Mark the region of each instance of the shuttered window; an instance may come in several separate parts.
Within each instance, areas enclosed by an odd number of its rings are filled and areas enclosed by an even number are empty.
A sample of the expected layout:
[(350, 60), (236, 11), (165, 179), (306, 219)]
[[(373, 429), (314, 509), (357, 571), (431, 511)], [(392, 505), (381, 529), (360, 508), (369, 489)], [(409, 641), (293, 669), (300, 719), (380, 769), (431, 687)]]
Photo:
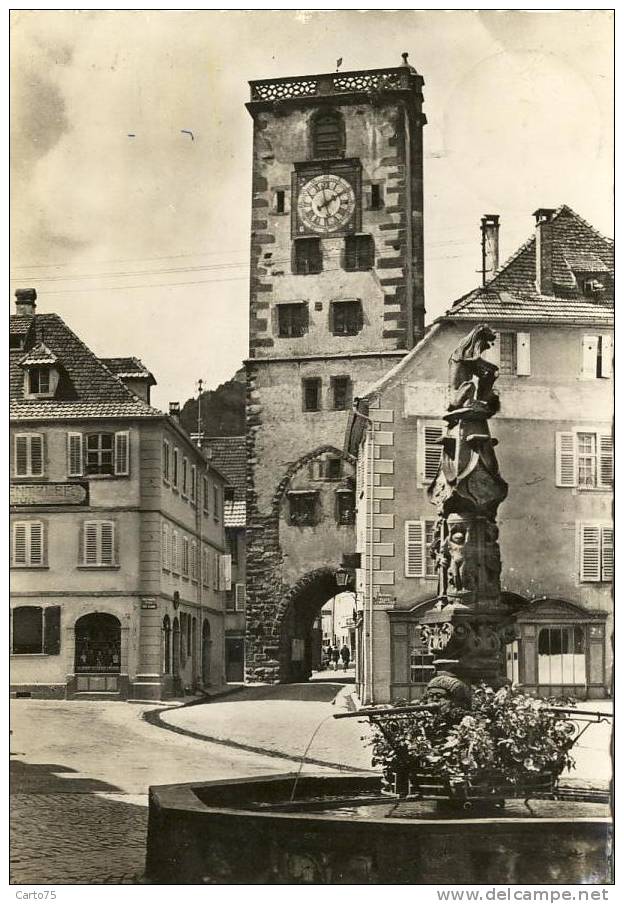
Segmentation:
[(17, 566), (26, 566), (31, 567), (44, 566), (46, 562), (46, 546), (45, 527), (43, 521), (14, 521), (12, 528), (12, 565)]
[(168, 525), (163, 523), (161, 535), (161, 547), (162, 567), (165, 571), (169, 569), (169, 530)]
[(81, 433), (71, 432), (67, 434), (67, 438), (68, 476), (82, 476), (84, 467), (83, 462), (83, 438)]
[(116, 566), (115, 531), (115, 523), (111, 521), (86, 521), (83, 526), (83, 551), (82, 564), (86, 566)]
[(38, 606), (21, 606), (15, 608), (12, 613), (12, 643), (11, 650), (13, 654), (35, 654), (58, 655), (60, 651), (60, 618), (61, 610), (59, 606), (42, 607)]
[(607, 378), (611, 376), (612, 372), (613, 342), (611, 334), (585, 335), (582, 340), (581, 374), (583, 379)]
[(607, 582), (613, 580), (613, 528), (610, 526), (594, 524), (581, 524), (579, 541), (580, 553), (580, 581), (585, 582)]
[(209, 502), (210, 498), (209, 491), (209, 482), (207, 477), (203, 477), (203, 509), (204, 513), (209, 514)]
[(208, 548), (205, 546), (203, 546), (202, 551), (202, 585), (206, 587), (210, 586), (209, 558)]
[(231, 590), (232, 572), (232, 558), (230, 554), (225, 554), (221, 556), (222, 568), (222, 574), (223, 580), (220, 589), (228, 591)]
[(425, 526), (422, 520), (405, 521), (405, 577), (425, 577)]
[(422, 430), (422, 444), (421, 479), (424, 484), (429, 484), (436, 476), (440, 463), (442, 451), (442, 447), (439, 441), (444, 434), (445, 426), (438, 424), (428, 423), (423, 425)]
[(44, 476), (44, 456), (43, 447), (44, 445), (43, 434), (35, 433), (28, 433), (26, 434), (17, 434), (15, 438), (14, 453), (15, 457), (14, 462), (14, 476), (19, 477)]
[(555, 449), (556, 461), (555, 483), (559, 487), (577, 487), (581, 489), (605, 489), (613, 486), (613, 442), (611, 433), (596, 431), (562, 431), (556, 433)]
[(162, 455), (162, 473), (163, 479), (167, 484), (170, 479), (170, 445), (167, 440), (163, 440)]
[(340, 114), (332, 111), (315, 118), (312, 125), (313, 158), (328, 158), (340, 156), (344, 153), (344, 125)]
[(246, 585), (243, 583), (237, 583), (235, 586), (235, 607), (237, 611), (244, 611), (245, 607), (246, 599)]
[(189, 573), (189, 541), (187, 537), (182, 537), (182, 563), (181, 572), (183, 576), (188, 577)]
[(198, 578), (197, 542), (193, 541), (191, 542), (190, 557), (190, 574), (192, 581), (196, 582)]
[(176, 530), (173, 530), (171, 534), (171, 571), (176, 574), (179, 573), (178, 556), (178, 534)]
[(179, 473), (179, 452), (177, 448), (174, 448), (173, 452), (172, 467), (172, 484), (174, 488), (178, 489)]
[(191, 469), (190, 497), (192, 504), (196, 504), (197, 486), (197, 473), (196, 466), (192, 464)]
[(181, 492), (184, 497), (188, 494), (188, 460), (184, 456), (182, 463), (182, 475)]
[(429, 553), (429, 547), (433, 539), (435, 524), (435, 519), (420, 519), (405, 522), (405, 577), (421, 577), (436, 578), (435, 564)]

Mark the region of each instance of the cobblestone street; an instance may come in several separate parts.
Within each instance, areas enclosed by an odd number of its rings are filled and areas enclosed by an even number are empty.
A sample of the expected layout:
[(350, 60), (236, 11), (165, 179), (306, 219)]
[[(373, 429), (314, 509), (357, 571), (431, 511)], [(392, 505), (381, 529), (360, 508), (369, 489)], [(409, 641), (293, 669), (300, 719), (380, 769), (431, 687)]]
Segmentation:
[[(114, 702), (14, 700), (12, 704), (11, 773), (11, 840), (10, 875), (12, 884), (120, 884), (140, 881), (143, 873), (147, 824), (147, 793), (149, 785), (289, 771), (297, 768), (296, 751), (289, 735), (284, 756), (267, 755), (222, 743), (215, 744), (147, 723), (142, 716), (154, 706)], [(249, 688), (255, 698), (259, 732), (256, 740), (262, 743), (268, 709), (283, 723), (286, 710), (298, 710), (293, 732), (301, 740), (319, 721), (337, 710), (331, 703), (339, 686), (293, 686), (281, 701), (275, 699), (276, 689)], [(204, 728), (215, 720), (215, 735), (223, 733), (223, 718), (216, 705), (202, 706)], [(254, 740), (253, 724), (244, 726), (244, 740)], [(313, 771), (323, 771), (315, 764)]]
[[(155, 706), (113, 702), (12, 700), (11, 779), (11, 880), (13, 884), (114, 884), (139, 882), (143, 873), (147, 822), (147, 792), (150, 785), (294, 771), (311, 738), (307, 771), (319, 772), (340, 766), (352, 769), (370, 769), (370, 751), (360, 741), (366, 729), (358, 720), (334, 721), (330, 716), (348, 709), (351, 684), (340, 686), (340, 677), (324, 675), (324, 680), (301, 685), (239, 688), (232, 694), (210, 702), (184, 707), (159, 707), (160, 724), (151, 724), (142, 717), (149, 712), (153, 721)], [(606, 788), (611, 767), (609, 756), (610, 725), (604, 723), (590, 728), (575, 753), (578, 769), (564, 780), (564, 784)], [(588, 708), (609, 711), (609, 702), (593, 702)]]

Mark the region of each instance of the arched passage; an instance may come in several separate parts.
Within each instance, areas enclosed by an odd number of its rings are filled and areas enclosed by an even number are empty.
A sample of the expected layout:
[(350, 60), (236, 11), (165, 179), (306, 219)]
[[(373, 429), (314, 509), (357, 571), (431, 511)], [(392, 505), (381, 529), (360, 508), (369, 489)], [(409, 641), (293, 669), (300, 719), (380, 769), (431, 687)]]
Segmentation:
[(279, 629), (279, 643), (278, 654), (280, 683), (302, 682), (309, 678), (312, 670), (313, 656), (312, 644), (316, 641), (313, 632), (314, 623), (326, 602), (345, 590), (344, 586), (338, 586), (336, 579), (337, 568), (332, 567), (323, 567), (310, 572), (298, 581), (283, 598), (278, 609)]

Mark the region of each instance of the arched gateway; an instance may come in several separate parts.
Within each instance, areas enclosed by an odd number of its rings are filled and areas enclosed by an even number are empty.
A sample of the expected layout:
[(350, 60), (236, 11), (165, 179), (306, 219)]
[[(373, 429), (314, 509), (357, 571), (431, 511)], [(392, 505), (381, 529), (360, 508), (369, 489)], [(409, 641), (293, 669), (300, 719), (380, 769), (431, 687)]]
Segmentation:
[(312, 670), (313, 654), (312, 645), (314, 641), (313, 626), (324, 604), (343, 590), (336, 582), (336, 568), (324, 567), (310, 572), (298, 581), (281, 601), (276, 614), (279, 624), (279, 651), (278, 656), (280, 681), (285, 682), (303, 681), (309, 678)]
[(353, 465), (351, 459), (335, 446), (326, 443), (288, 464), (274, 491), (267, 494), (267, 515), (252, 511), (253, 523), (248, 522), (247, 546), (246, 673), (247, 681), (290, 682), (306, 680), (310, 675), (313, 662), (312, 633), (314, 623), (325, 603), (345, 589), (337, 584), (336, 575), (345, 554), (353, 553), (355, 545), (354, 516), (355, 510)]

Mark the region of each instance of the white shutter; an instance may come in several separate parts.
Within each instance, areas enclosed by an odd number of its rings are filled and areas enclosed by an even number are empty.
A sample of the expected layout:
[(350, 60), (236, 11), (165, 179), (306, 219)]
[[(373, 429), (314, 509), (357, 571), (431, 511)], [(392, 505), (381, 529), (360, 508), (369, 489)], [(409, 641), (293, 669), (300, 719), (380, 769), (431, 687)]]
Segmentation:
[(29, 476), (29, 437), (26, 435), (16, 435), (15, 440), (15, 476)]
[(111, 565), (115, 564), (115, 550), (114, 546), (115, 538), (115, 526), (113, 522), (108, 522), (104, 521), (100, 523), (100, 564), (105, 565)]
[(246, 585), (243, 583), (237, 583), (235, 586), (235, 610), (241, 611), (245, 609), (246, 595)]
[(571, 432), (556, 432), (556, 486), (565, 487), (572, 487), (576, 486), (576, 466), (575, 443), (575, 435)]
[(422, 479), (423, 483), (428, 484), (434, 479), (438, 471), (442, 452), (442, 445), (435, 442), (443, 436), (444, 428), (439, 425), (425, 425), (423, 428), (423, 446)]
[(597, 356), (598, 336), (590, 335), (584, 335), (582, 345), (582, 379), (592, 379), (597, 377)]
[(601, 575), (602, 581), (613, 581), (613, 528), (609, 527), (603, 527), (601, 533)]
[(92, 521), (87, 521), (84, 525), (83, 550), (83, 563), (86, 565), (94, 565), (98, 563), (98, 522)]
[(229, 553), (222, 556), (223, 566), (223, 572), (224, 586), (220, 589), (223, 589), (227, 591), (231, 591), (232, 571), (232, 557)]
[(189, 541), (187, 537), (183, 537), (182, 542), (182, 574), (187, 577), (189, 573)]
[(613, 343), (612, 335), (604, 334), (601, 337), (601, 369), (600, 376), (604, 378), (610, 377), (612, 373)]
[(120, 476), (125, 476), (129, 475), (129, 431), (115, 432), (114, 463), (114, 474)]
[(518, 332), (516, 336), (517, 347), (516, 370), (517, 375), (530, 375), (531, 371), (530, 366), (530, 333)]
[(405, 521), (405, 577), (424, 577), (425, 571), (425, 526), (423, 521)]
[(589, 525), (581, 525), (580, 534), (580, 577), (581, 581), (600, 581), (601, 577), (601, 531), (599, 526)]
[(68, 464), (68, 476), (82, 476), (83, 472), (83, 442), (81, 433), (67, 433)]
[(178, 546), (177, 542), (178, 538), (177, 531), (173, 530), (171, 536), (171, 571), (177, 573), (178, 571)]
[(27, 523), (23, 522), (14, 522), (13, 527), (13, 564), (18, 565), (27, 565)]
[(613, 439), (610, 433), (597, 434), (597, 440), (599, 457), (598, 464), (598, 485), (605, 487), (611, 487), (613, 484)]
[(29, 522), (30, 533), (29, 542), (29, 564), (34, 565), (41, 565), (44, 561), (44, 527), (42, 522)]

